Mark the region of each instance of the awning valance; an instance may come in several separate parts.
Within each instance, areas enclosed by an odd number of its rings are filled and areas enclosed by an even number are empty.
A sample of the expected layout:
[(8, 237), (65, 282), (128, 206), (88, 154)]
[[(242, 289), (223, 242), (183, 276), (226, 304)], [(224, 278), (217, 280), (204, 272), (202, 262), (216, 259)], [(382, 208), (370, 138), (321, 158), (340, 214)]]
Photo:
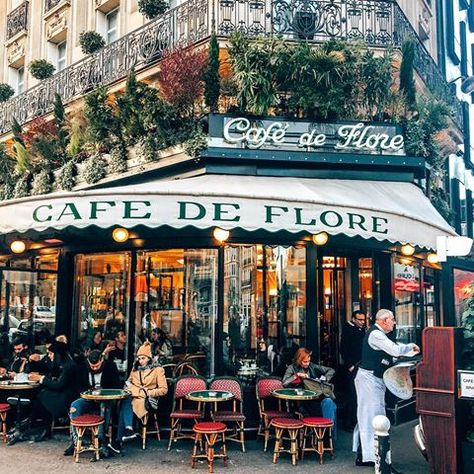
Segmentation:
[(303, 178), (217, 175), (203, 175), (179, 180), (157, 180), (136, 185), (74, 192), (61, 192), (9, 201), (0, 203), (0, 233), (5, 234), (72, 227), (83, 228), (93, 225), (103, 228), (122, 226), (130, 228), (140, 225), (155, 228), (166, 225), (175, 228), (190, 226), (203, 229), (217, 226), (227, 229), (240, 228), (251, 232), (260, 229), (272, 232), (284, 230), (292, 233), (325, 231), (331, 234), (341, 234), (412, 244), (427, 248), (435, 248), (437, 235), (457, 235), (433, 207), (429, 200), (418, 187), (411, 183), (352, 180), (307, 179)]

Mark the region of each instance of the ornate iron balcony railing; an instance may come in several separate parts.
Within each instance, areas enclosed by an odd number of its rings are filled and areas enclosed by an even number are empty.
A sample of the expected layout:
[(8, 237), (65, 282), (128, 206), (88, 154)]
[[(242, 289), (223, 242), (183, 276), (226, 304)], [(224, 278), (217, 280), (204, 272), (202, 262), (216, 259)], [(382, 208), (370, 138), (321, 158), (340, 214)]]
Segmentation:
[(52, 110), (55, 92), (59, 93), (66, 103), (92, 90), (100, 84), (110, 84), (124, 78), (133, 65), (138, 70), (159, 61), (164, 51), (179, 45), (195, 44), (208, 38), (214, 30), (219, 36), (226, 37), (237, 31), (251, 37), (262, 35), (279, 35), (289, 41), (308, 41), (319, 42), (334, 38), (349, 40), (360, 40), (371, 46), (384, 48), (390, 46), (400, 47), (405, 39), (412, 37), (416, 43), (415, 67), (428, 86), (451, 104), (455, 113), (455, 121), (462, 130), (462, 111), (459, 101), (451, 92), (441, 72), (401, 10), (393, 0), (189, 0), (140, 28), (110, 44), (97, 53), (88, 56), (21, 94), (0, 105), (0, 134), (9, 131), (13, 117), (23, 123)]
[(12, 11), (7, 15), (7, 30), (6, 39), (8, 40), (12, 38), (20, 32), (27, 29), (28, 13), (28, 2), (26, 1), (20, 5)]
[(44, 12), (46, 13), (53, 9), (55, 7), (64, 0), (45, 0), (44, 5)]

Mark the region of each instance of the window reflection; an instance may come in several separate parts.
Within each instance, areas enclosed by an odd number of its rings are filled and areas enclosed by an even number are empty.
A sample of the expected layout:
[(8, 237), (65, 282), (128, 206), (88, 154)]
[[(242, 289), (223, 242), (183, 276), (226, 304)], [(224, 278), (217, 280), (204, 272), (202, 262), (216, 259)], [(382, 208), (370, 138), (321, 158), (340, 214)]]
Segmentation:
[(135, 321), (138, 344), (147, 339), (151, 341), (154, 355), (161, 364), (173, 364), (171, 375), (196, 371), (201, 374), (208, 375), (214, 373), (213, 349), (215, 324), (217, 308), (217, 264), (218, 252), (214, 249), (174, 249), (138, 253), (135, 280), (135, 294), (136, 312)]
[(304, 345), (306, 334), (306, 312), (305, 248), (254, 245), (248, 246), (240, 246), (227, 246), (224, 251), (224, 333), (223, 364), (225, 373), (236, 375), (245, 383), (254, 383), (256, 376), (279, 372), (280, 366), (285, 367), (298, 346)]

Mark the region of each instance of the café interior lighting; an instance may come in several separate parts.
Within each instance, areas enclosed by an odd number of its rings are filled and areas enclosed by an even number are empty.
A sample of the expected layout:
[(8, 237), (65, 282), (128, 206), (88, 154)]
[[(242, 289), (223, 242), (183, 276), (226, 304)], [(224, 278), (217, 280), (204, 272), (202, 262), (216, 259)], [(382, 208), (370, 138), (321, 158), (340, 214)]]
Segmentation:
[(213, 235), (216, 240), (220, 242), (224, 242), (228, 240), (230, 233), (228, 230), (223, 229), (219, 227), (215, 227), (213, 231)]
[(24, 241), (20, 240), (14, 240), (16, 241), (12, 241), (10, 245), (10, 248), (12, 252), (18, 254), (23, 253), (26, 249), (26, 245)]
[(119, 227), (120, 228), (115, 228), (112, 233), (112, 237), (116, 242), (121, 243), (126, 242), (129, 238), (129, 232), (127, 229)]
[(324, 231), (313, 235), (312, 237), (313, 241), (316, 245), (325, 245), (327, 242), (329, 238), (329, 235), (325, 232)]
[(439, 258), (437, 254), (438, 253), (429, 253), (427, 256), (427, 261), (431, 264), (435, 264), (439, 263)]
[(409, 244), (404, 244), (406, 245), (402, 245), (400, 250), (402, 254), (406, 256), (410, 256), (414, 254), (415, 252), (415, 247)]

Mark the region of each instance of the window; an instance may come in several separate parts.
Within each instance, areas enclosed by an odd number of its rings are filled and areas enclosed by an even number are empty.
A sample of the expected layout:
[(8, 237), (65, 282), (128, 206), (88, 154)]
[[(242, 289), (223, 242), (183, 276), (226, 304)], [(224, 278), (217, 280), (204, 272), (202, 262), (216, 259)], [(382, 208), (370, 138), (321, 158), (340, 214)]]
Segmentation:
[(474, 272), (457, 268), (453, 268), (454, 290), (454, 298), (455, 316), (455, 320), (457, 325), (461, 325), (461, 321), (462, 315), (466, 308), (466, 300), (472, 296), (472, 292), (474, 280)]
[(119, 9), (115, 9), (106, 15), (106, 37), (107, 45), (114, 41), (118, 38), (118, 19)]
[(17, 70), (17, 82), (16, 84), (17, 94), (21, 94), (24, 90), (24, 67), (22, 67)]
[(66, 66), (67, 59), (66, 58), (67, 46), (66, 41), (57, 44), (57, 70), (58, 72), (63, 70)]

